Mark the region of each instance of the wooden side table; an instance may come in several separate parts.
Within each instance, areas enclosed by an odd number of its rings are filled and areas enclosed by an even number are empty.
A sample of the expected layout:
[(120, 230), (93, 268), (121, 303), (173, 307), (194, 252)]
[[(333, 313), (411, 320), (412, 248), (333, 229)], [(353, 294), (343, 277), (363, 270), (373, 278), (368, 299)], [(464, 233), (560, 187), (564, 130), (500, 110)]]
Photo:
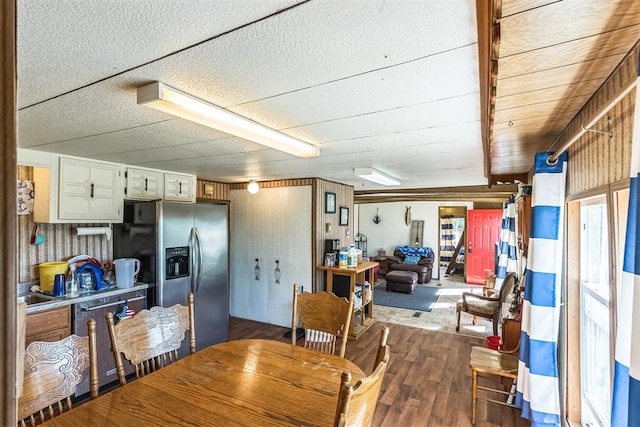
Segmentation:
[(517, 318), (504, 318), (502, 326), (502, 351), (510, 351), (515, 349), (518, 345), (520, 340), (521, 326), (521, 319)]
[(381, 275), (385, 275), (387, 273), (388, 267), (388, 262), (386, 258), (387, 257), (377, 257), (372, 260), (379, 264), (379, 269), (378, 273)]
[[(317, 266), (317, 270), (323, 270), (327, 272), (326, 291), (328, 293), (332, 292), (339, 296), (343, 296), (348, 298), (348, 294), (355, 291), (355, 284), (363, 284), (366, 280), (370, 282), (370, 289), (371, 299), (361, 307), (354, 309), (354, 313), (360, 314), (361, 324), (356, 324), (354, 315), (351, 322), (348, 338), (356, 339), (363, 333), (371, 327), (375, 322), (373, 315), (373, 295), (375, 284), (373, 281), (373, 269), (378, 266), (378, 262), (361, 262), (354, 268), (346, 268)], [(336, 292), (336, 288), (334, 285), (335, 276), (342, 276), (348, 278), (348, 290), (347, 295), (341, 295), (340, 292)]]

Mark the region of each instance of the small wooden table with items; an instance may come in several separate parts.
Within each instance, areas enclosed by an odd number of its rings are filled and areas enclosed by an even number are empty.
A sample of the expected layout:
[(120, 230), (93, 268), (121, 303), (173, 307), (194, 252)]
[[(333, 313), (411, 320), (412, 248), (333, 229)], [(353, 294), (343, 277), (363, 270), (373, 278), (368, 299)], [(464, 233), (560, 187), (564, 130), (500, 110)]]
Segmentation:
[[(380, 264), (376, 262), (365, 262), (358, 263), (357, 267), (347, 268), (317, 266), (317, 270), (323, 270), (327, 272), (326, 285), (326, 289), (327, 293), (332, 292), (338, 296), (347, 298), (350, 293), (355, 292), (356, 285), (364, 284), (365, 281), (369, 281), (370, 286), (366, 301), (363, 299), (361, 307), (357, 307), (354, 303), (354, 315), (351, 322), (348, 338), (356, 339), (363, 333), (371, 327), (375, 322), (373, 315), (373, 295), (375, 283), (373, 277), (373, 269)], [(348, 283), (338, 283), (341, 279), (345, 280), (345, 277)], [(356, 320), (359, 316), (359, 322)]]

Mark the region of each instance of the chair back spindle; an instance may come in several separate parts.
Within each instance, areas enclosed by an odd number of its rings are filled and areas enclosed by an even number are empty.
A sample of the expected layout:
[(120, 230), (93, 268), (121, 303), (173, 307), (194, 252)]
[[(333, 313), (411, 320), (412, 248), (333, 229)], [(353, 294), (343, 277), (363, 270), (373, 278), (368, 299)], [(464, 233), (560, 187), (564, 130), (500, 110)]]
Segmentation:
[(381, 333), (379, 345), (376, 355), (375, 362), (373, 366), (373, 371), (381, 363), (384, 357), (385, 351), (386, 346), (387, 348), (387, 343), (389, 332), (389, 328), (385, 326), (382, 328)]

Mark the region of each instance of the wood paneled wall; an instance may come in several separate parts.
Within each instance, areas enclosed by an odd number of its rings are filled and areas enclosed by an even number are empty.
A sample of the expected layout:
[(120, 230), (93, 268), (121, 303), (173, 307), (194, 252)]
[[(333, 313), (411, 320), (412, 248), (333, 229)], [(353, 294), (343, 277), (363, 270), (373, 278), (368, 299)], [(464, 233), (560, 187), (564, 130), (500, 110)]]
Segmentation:
[[(270, 188), (285, 187), (300, 186), (313, 185), (316, 180), (315, 178), (303, 178), (299, 179), (280, 180), (266, 181), (258, 181), (260, 188)], [(243, 183), (239, 183), (229, 184), (229, 189), (234, 190), (242, 189), (246, 189), (249, 183), (247, 181)]]
[[(313, 237), (315, 244), (315, 248), (313, 256), (316, 265), (321, 265), (324, 261), (324, 247), (325, 239), (340, 239), (342, 247), (349, 246), (354, 240), (354, 211), (353, 207), (354, 195), (354, 188), (355, 187), (317, 178), (315, 190), (315, 205), (313, 211), (315, 214), (315, 219), (311, 222), (314, 224)], [(325, 192), (331, 192), (336, 194), (336, 213), (325, 213)], [(315, 276), (314, 291), (321, 291), (325, 290), (324, 276), (324, 271), (316, 271)], [(340, 207), (345, 207), (349, 208), (349, 217), (347, 226), (339, 226)], [(330, 224), (331, 231), (326, 231), (326, 224)], [(350, 235), (347, 238), (347, 229)]]
[(229, 184), (210, 181), (202, 180), (198, 179), (197, 182), (196, 194), (196, 198), (199, 199), (221, 201), (229, 201)]
[[(629, 179), (630, 170), (631, 144), (636, 92), (632, 91), (607, 113), (592, 129), (604, 132), (612, 132), (613, 138), (601, 133), (587, 132), (568, 149), (567, 197), (574, 198), (590, 190)], [(613, 99), (633, 80), (637, 78), (638, 47), (637, 44), (603, 85), (572, 121), (554, 146), (559, 147), (567, 140), (580, 131), (582, 125), (588, 122)]]

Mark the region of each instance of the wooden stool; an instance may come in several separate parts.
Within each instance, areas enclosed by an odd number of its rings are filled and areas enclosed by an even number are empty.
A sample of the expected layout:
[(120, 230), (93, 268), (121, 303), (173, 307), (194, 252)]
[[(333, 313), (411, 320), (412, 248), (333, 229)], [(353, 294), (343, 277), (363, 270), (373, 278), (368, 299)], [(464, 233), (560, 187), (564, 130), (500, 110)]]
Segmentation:
[[(476, 409), (477, 399), (515, 408), (513, 401), (515, 398), (515, 392), (511, 391), (513, 382), (517, 379), (518, 364), (519, 362), (516, 351), (507, 353), (478, 346), (473, 346), (470, 357), (470, 365), (472, 372), (472, 406), (471, 423), (475, 425)], [(492, 388), (478, 385), (478, 373), (481, 373), (498, 376), (501, 381), (504, 378), (509, 378), (508, 391), (497, 388)], [(507, 396), (505, 401), (497, 400), (483, 396), (478, 396), (477, 390), (499, 393)], [(512, 402), (508, 402), (511, 398)]]

